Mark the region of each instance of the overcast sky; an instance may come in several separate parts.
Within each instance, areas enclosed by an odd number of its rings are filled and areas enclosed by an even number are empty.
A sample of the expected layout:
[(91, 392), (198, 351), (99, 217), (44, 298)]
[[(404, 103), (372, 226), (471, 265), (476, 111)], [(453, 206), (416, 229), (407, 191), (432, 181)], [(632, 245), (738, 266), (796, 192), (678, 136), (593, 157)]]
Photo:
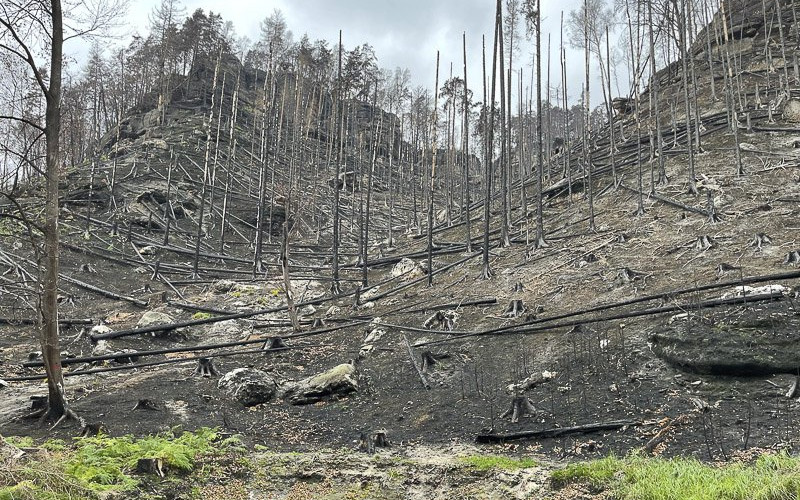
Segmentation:
[[(495, 4), (493, 0), (277, 0), (182, 0), (187, 16), (198, 8), (222, 14), (223, 20), (233, 22), (238, 36), (246, 36), (254, 41), (259, 38), (259, 23), (279, 8), (296, 40), (306, 32), (312, 40), (325, 39), (335, 46), (341, 28), (345, 49), (367, 42), (374, 46), (380, 68), (408, 68), (411, 72), (413, 85), (421, 85), (432, 89), (434, 85), (436, 52), (441, 51), (440, 85), (448, 77), (452, 61), (454, 75), (462, 76), (462, 33), (467, 32), (468, 81), (476, 96), (480, 95), (481, 36), (486, 35), (487, 59), (490, 64)], [(565, 15), (580, 4), (580, 0), (542, 0), (543, 28), (542, 50), (546, 50), (548, 32), (552, 37), (551, 87), (560, 86), (558, 52), (561, 12)], [(579, 100), (583, 73), (583, 52), (571, 50), (568, 54), (568, 89), (571, 104)], [(143, 33), (147, 30), (148, 14), (161, 0), (131, 0), (128, 13), (131, 29)], [(523, 41), (521, 51), (514, 51), (524, 58), (524, 87), (530, 86), (532, 42)], [(599, 104), (599, 81), (592, 77), (592, 103)], [(543, 58), (543, 72), (547, 62)]]

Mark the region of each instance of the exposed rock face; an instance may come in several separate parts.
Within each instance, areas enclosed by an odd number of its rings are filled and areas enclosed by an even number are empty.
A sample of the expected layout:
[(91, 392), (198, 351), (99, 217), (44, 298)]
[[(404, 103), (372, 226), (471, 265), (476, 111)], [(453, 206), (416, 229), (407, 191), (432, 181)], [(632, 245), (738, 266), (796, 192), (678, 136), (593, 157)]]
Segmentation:
[(294, 405), (310, 404), (321, 400), (326, 397), (336, 395), (342, 395), (354, 392), (358, 389), (358, 382), (355, 367), (348, 362), (337, 366), (327, 371), (288, 385), (284, 390), (284, 398)]
[(254, 406), (271, 400), (274, 396), (277, 390), (277, 383), (273, 378), (264, 372), (253, 368), (237, 368), (226, 374), (219, 380), (218, 385), (220, 389), (225, 391), (244, 406)]
[(768, 375), (779, 373), (795, 373), (800, 366), (800, 353), (795, 349), (800, 338), (799, 320), (779, 318), (751, 318), (725, 322), (719, 321), (711, 325), (682, 315), (680, 320), (667, 327), (661, 332), (651, 336), (653, 352), (670, 364), (686, 371), (705, 374), (739, 376)]

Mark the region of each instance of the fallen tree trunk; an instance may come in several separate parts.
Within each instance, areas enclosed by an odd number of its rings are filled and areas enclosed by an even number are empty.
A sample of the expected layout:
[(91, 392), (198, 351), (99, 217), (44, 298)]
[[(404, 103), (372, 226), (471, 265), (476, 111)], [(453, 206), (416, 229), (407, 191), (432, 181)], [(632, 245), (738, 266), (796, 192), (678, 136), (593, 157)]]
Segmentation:
[(524, 439), (537, 439), (561, 437), (567, 435), (580, 434), (621, 429), (640, 425), (641, 421), (612, 421), (608, 422), (595, 423), (569, 427), (547, 429), (538, 431), (526, 431), (502, 434), (478, 434), (475, 439), (476, 443), (484, 444), (497, 443), (504, 443), (508, 441)]

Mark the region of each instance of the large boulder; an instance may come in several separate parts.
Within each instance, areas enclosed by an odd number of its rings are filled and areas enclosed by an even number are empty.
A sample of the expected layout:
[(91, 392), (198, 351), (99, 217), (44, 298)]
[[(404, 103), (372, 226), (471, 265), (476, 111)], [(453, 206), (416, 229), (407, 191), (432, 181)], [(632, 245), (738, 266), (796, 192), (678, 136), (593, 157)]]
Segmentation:
[(154, 311), (146, 311), (142, 316), (137, 323), (137, 328), (142, 328), (149, 327), (155, 325), (170, 324), (174, 323), (174, 319), (169, 315), (165, 313)]
[(421, 277), (426, 273), (422, 266), (411, 259), (404, 257), (392, 268), (391, 275), (394, 279), (402, 276), (404, 280), (409, 280)]
[(235, 399), (245, 406), (253, 406), (270, 401), (274, 396), (277, 390), (277, 383), (271, 376), (262, 371), (251, 368), (237, 368), (223, 376), (218, 383), (218, 388), (226, 392)]
[(783, 112), (783, 116), (784, 120), (794, 123), (800, 123), (800, 99), (790, 99), (784, 106)]
[(349, 363), (343, 363), (327, 371), (299, 381), (292, 383), (285, 387), (283, 396), (290, 404), (301, 405), (314, 403), (331, 396), (348, 394), (354, 392), (358, 389), (357, 375), (354, 365)]

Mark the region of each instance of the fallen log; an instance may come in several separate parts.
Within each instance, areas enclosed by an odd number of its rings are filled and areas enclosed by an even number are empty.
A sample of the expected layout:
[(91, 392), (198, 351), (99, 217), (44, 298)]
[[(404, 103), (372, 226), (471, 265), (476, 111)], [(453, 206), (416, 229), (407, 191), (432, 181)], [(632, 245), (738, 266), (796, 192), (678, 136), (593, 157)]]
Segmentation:
[(148, 307), (148, 302), (131, 297), (115, 293), (81, 281), (71, 277), (61, 274), (60, 277), (62, 280), (84, 289), (112, 299), (124, 301), (128, 302), (141, 307)]
[[(552, 330), (559, 328), (580, 326), (580, 325), (667, 313), (738, 304), (745, 305), (751, 303), (767, 301), (779, 301), (785, 297), (781, 293), (769, 293), (763, 294), (710, 300), (693, 303), (685, 303), (668, 306), (650, 308), (641, 310), (624, 312), (597, 318), (591, 318), (537, 326), (530, 326), (524, 324), (487, 330), (460, 335), (456, 335), (451, 337), (417, 344), (416, 347), (422, 347), (447, 342), (460, 340), (473, 337), (489, 335), (516, 334), (529, 334)], [(430, 332), (434, 333), (451, 333), (449, 332)]]
[[(65, 318), (57, 320), (60, 325), (90, 325), (95, 322), (90, 318)], [(30, 318), (20, 319), (2, 317), (0, 320), (0, 324), (17, 325), (32, 325), (37, 324), (37, 320), (29, 319)]]
[(629, 427), (641, 425), (641, 421), (612, 421), (608, 422), (596, 423), (560, 428), (554, 428), (537, 431), (524, 431), (512, 433), (500, 434), (489, 433), (477, 435), (475, 441), (480, 444), (503, 443), (514, 440), (527, 439), (532, 439), (553, 438), (576, 434), (583, 434), (597, 432), (623, 429)]

